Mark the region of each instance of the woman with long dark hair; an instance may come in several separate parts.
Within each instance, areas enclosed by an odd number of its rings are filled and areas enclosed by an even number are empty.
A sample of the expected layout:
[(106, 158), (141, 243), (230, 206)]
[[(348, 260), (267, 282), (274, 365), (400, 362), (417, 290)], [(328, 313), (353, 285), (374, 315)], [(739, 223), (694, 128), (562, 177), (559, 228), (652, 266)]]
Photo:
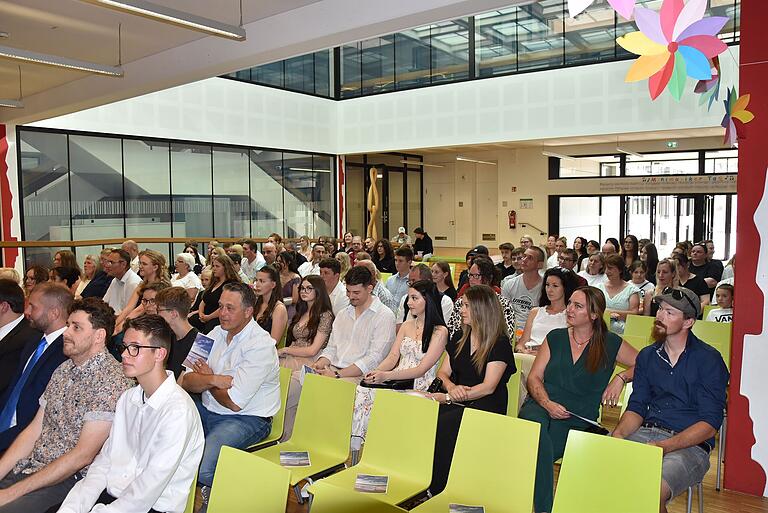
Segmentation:
[(39, 265), (33, 265), (27, 269), (26, 274), (25, 272), (24, 287), (25, 295), (28, 297), (31, 293), (37, 284), (49, 281), (50, 277), (50, 273), (47, 268)]
[(223, 289), (223, 285), (228, 282), (240, 280), (235, 270), (232, 260), (226, 255), (220, 255), (214, 256), (212, 252), (212, 259), (210, 262), (211, 276), (209, 284), (203, 292), (202, 299), (199, 304), (198, 310), (189, 320), (192, 325), (203, 333), (208, 333), (214, 328), (219, 325), (219, 302)]
[[(637, 350), (609, 331), (604, 321), (605, 300), (602, 292), (594, 287), (579, 287), (571, 296), (566, 311), (567, 328), (557, 329), (550, 332), (540, 347), (527, 380), (529, 395), (521, 409), (518, 417), (541, 424), (534, 494), (534, 511), (539, 512), (551, 512), (553, 499), (553, 463), (563, 455), (569, 429), (587, 430), (591, 425), (571, 414), (592, 420), (598, 420), (600, 403), (615, 405), (625, 383), (632, 380)], [(617, 362), (628, 368), (611, 379)]]
[(385, 273), (395, 273), (396, 271), (394, 261), (394, 252), (391, 244), (388, 239), (382, 238), (376, 242), (374, 251), (371, 256), (374, 263), (379, 271)]
[(457, 292), (453, 284), (453, 282), (450, 265), (444, 261), (438, 261), (433, 264), (431, 269), (434, 283), (435, 282), (438, 292), (449, 297), (453, 303), (457, 298)]
[(295, 312), (295, 305), (299, 299), (299, 285), (301, 281), (296, 260), (293, 254), (287, 251), (283, 251), (277, 255), (275, 265), (280, 274), (281, 296), (286, 307), (287, 311), (288, 319), (292, 319)]
[(195, 274), (199, 276), (205, 266), (196, 246), (192, 245), (186, 245), (183, 252), (189, 254), (193, 255), (194, 262), (192, 270)]
[(588, 242), (586, 238), (577, 235), (573, 242), (573, 249), (576, 251), (577, 257), (576, 267), (574, 268), (576, 271), (580, 270), (582, 261), (589, 256), (587, 250), (587, 246)]
[(623, 277), (626, 281), (630, 279), (629, 273), (629, 269), (634, 262), (639, 260), (639, 242), (637, 237), (630, 234), (625, 237), (621, 249), (621, 257), (624, 259), (625, 265), (624, 267), (626, 271)]
[(640, 261), (644, 262), (646, 266), (646, 279), (650, 282), (654, 284), (656, 283), (656, 271), (659, 261), (658, 251), (656, 247), (653, 243), (648, 243), (640, 250), (639, 257)]
[[(442, 491), (445, 487), (464, 408), (472, 408), (505, 415), (508, 401), (507, 382), (516, 369), (507, 327), (497, 293), (488, 285), (472, 285), (462, 297), (461, 309), (462, 327), (450, 339), (446, 347), (447, 357), (443, 361), (437, 375), (442, 381), (445, 391), (429, 395), (441, 403), (437, 428), (432, 480), (429, 489), (433, 495)], [(462, 407), (452, 403), (461, 403)]]
[(299, 287), (299, 299), (296, 305), (296, 311), (288, 328), (286, 346), (278, 350), (281, 366), (297, 370), (301, 369), (303, 365), (311, 366), (327, 343), (334, 319), (331, 302), (322, 279), (316, 275), (310, 275), (303, 278)]
[(595, 240), (589, 240), (586, 246), (587, 258), (582, 260), (579, 269), (581, 271), (586, 271), (589, 261), (589, 257), (600, 252), (601, 248), (599, 242)]
[(280, 291), (280, 273), (274, 266), (268, 265), (261, 268), (257, 273), (253, 285), (253, 289), (257, 297), (254, 309), (254, 319), (278, 344), (286, 331), (288, 320), (287, 310), (282, 301), (282, 295)]
[[(410, 285), (406, 298), (411, 316), (402, 324), (389, 354), (376, 368), (365, 375), (363, 379), (365, 383), (375, 384), (395, 380), (413, 380), (412, 389), (425, 392), (436, 376), (438, 361), (445, 348), (448, 336), (441, 309), (441, 298), (432, 280), (420, 280)], [(375, 393), (374, 389), (358, 385), (353, 416), (352, 431), (352, 449), (357, 450), (365, 439), (370, 412), (374, 402)]]

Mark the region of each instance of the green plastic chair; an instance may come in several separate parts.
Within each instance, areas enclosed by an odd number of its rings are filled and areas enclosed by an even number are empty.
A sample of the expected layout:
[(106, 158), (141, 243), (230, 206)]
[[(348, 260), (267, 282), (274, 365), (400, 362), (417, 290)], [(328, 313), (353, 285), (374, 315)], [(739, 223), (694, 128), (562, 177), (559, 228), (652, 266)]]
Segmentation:
[(519, 355), (515, 353), (514, 357), (517, 370), (510, 378), (507, 384), (508, 396), (508, 405), (506, 414), (507, 416), (517, 418), (519, 410), (520, 394), (521, 370), (521, 365)]
[(290, 474), (290, 484), (294, 486), (299, 502), (303, 502), (296, 484), (305, 479), (312, 478), (343, 465), (348, 457), (351, 432), (351, 425), (356, 386), (350, 382), (318, 375), (308, 374), (305, 378), (300, 397), (292, 436), (288, 441), (256, 451), (254, 455), (270, 461), (275, 464), (280, 464), (280, 451), (305, 451), (309, 452), (311, 466), (301, 467), (286, 467)]
[(256, 511), (271, 512), (285, 512), (289, 487), (290, 471), (263, 459), (254, 457), (252, 454), (223, 445), (221, 449), (215, 472), (208, 508), (209, 513), (252, 513)]
[[(392, 504), (398, 504), (426, 490), (431, 479), (438, 411), (438, 403), (422, 398), (387, 390), (377, 390), (371, 414), (367, 435), (360, 462), (356, 465), (324, 479), (318, 482), (336, 486), (342, 488), (347, 496), (361, 494), (353, 489), (358, 474), (381, 475), (389, 476), (387, 493), (375, 495), (378, 500)], [(314, 493), (314, 485), (308, 490)]]
[(312, 485), (311, 513), (396, 513), (408, 511), (380, 500), (380, 494), (351, 493), (339, 487), (325, 483), (326, 480), (322, 480)]
[(711, 304), (710, 305), (706, 305), (703, 307), (702, 314), (702, 319), (706, 319), (710, 311), (716, 308), (718, 308), (718, 305), (714, 304), (715, 305)]
[(282, 436), (284, 428), (284, 423), (285, 411), (289, 387), (291, 379), (292, 370), (288, 368), (280, 367), (279, 371), (280, 393), (281, 406), (279, 411), (273, 416), (271, 430), (268, 436), (261, 441), (245, 449), (250, 452), (277, 444)]
[(646, 345), (652, 342), (651, 334), (656, 317), (630, 314), (627, 317), (623, 337), (638, 337), (646, 340)]
[(695, 335), (702, 340), (719, 351), (723, 358), (728, 369), (730, 370), (731, 342), (732, 338), (732, 323), (723, 323), (711, 321), (696, 321), (693, 326), (692, 330)]
[[(535, 472), (540, 427), (537, 423), (473, 409), (467, 408), (463, 415), (446, 488), (442, 492), (411, 510), (420, 513), (447, 513), (450, 503), (484, 506), (486, 513), (530, 513), (532, 509)], [(514, 477), (509, 471), (514, 466)]]
[[(663, 452), (661, 448), (639, 443), (575, 430), (571, 430), (568, 435), (554, 499), (552, 513), (580, 513), (589, 512), (656, 513), (659, 507), (662, 460)], [(627, 473), (616, 470), (617, 462), (621, 462), (622, 467), (632, 469), (632, 476), (628, 479)]]
[(385, 284), (387, 281), (392, 275), (392, 273), (382, 273), (384, 272), (380, 273), (380, 280), (382, 284)]
[(197, 482), (198, 475), (196, 473), (191, 485), (191, 489), (187, 499), (187, 502), (183, 513), (194, 513), (194, 505), (195, 497)]

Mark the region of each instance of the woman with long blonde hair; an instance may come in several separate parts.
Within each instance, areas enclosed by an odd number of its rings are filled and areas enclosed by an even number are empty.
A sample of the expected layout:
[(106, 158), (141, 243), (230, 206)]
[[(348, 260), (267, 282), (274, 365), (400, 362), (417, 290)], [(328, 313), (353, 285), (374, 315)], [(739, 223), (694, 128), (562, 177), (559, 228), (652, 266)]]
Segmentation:
[(505, 415), (508, 405), (507, 382), (516, 369), (506, 321), (497, 293), (488, 285), (472, 285), (465, 291), (460, 308), (462, 324), (460, 329), (455, 332), (446, 345), (447, 356), (440, 367), (437, 377), (442, 381), (445, 391), (429, 395), (441, 403), (437, 429), (435, 456), (432, 479), (429, 489), (434, 494), (444, 490), (463, 411), (468, 407)]
[(351, 267), (351, 260), (349, 254), (345, 252), (339, 252), (333, 257), (341, 264), (340, 281), (344, 282), (344, 277)]
[(122, 331), (122, 324), (131, 312), (136, 308), (133, 317), (136, 317), (142, 314), (144, 309), (139, 300), (142, 296), (143, 290), (146, 285), (159, 282), (163, 284), (167, 287), (171, 286), (165, 256), (160, 252), (150, 249), (144, 249), (139, 254), (139, 274), (142, 278), (142, 282), (134, 291), (123, 310), (119, 314), (116, 320), (115, 333)]
[[(653, 294), (653, 298), (661, 294), (668, 287), (679, 287), (680, 283), (677, 262), (674, 258), (666, 258), (659, 261), (656, 271), (656, 285)], [(648, 315), (655, 316), (658, 310), (658, 304), (651, 298), (647, 298), (644, 306)]]

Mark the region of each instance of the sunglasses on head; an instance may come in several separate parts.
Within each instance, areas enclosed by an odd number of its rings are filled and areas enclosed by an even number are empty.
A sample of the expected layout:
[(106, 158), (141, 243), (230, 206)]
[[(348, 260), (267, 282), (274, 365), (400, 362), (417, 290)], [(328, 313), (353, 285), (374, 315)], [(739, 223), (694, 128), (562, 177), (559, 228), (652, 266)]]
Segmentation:
[(698, 312), (698, 308), (690, 298), (679, 289), (674, 288), (670, 287), (665, 287), (662, 292), (663, 295), (669, 294), (677, 301), (681, 300), (681, 299), (685, 298), (688, 303), (690, 304), (694, 311), (694, 312)]

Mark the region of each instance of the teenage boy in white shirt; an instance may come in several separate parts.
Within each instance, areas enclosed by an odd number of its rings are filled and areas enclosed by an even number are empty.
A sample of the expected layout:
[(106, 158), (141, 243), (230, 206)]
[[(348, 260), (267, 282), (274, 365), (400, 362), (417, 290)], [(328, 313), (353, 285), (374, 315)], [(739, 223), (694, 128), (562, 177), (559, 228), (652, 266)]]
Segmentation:
[(173, 332), (163, 318), (157, 315), (146, 315), (127, 321), (122, 348), (122, 366), (125, 377), (137, 379), (138, 386), (124, 392), (118, 402), (109, 437), (84, 478), (73, 487), (59, 510), (60, 513), (126, 513), (183, 512), (203, 453), (204, 439), (202, 424), (195, 404), (186, 392), (176, 383), (173, 373), (165, 370), (165, 362), (171, 347)]

